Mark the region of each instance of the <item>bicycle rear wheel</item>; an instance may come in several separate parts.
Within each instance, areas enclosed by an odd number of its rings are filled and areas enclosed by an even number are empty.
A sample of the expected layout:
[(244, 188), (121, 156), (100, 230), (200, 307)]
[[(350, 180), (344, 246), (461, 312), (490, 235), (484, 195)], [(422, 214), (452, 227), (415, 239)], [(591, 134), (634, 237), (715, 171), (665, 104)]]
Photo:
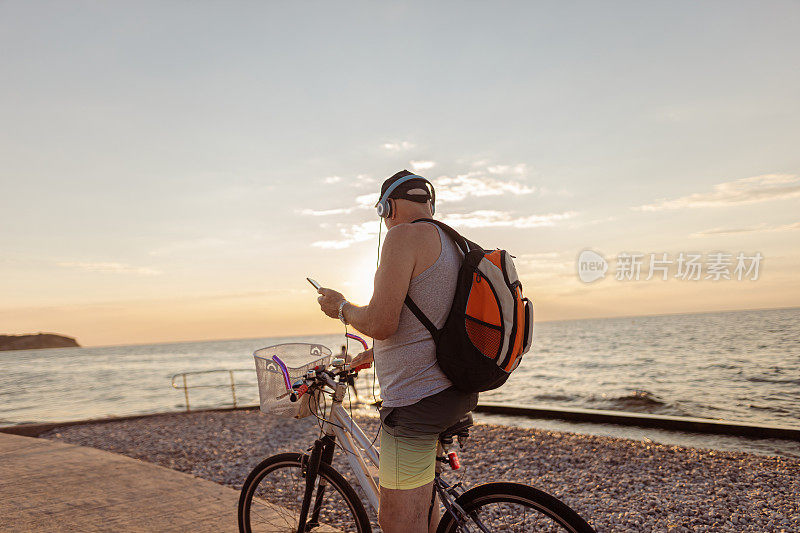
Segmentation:
[[(592, 527), (575, 512), (558, 499), (530, 486), (514, 483), (497, 482), (477, 486), (462, 494), (456, 501), (469, 517), (468, 523), (471, 531), (536, 532), (553, 532), (594, 533)], [(438, 526), (437, 533), (453, 533), (460, 532), (457, 522), (450, 513), (445, 513)]]
[[(249, 475), (241, 491), (238, 514), (239, 530), (246, 533), (296, 533), (306, 485), (305, 472), (308, 456), (300, 453), (283, 453), (271, 457), (261, 462)], [(323, 532), (371, 533), (369, 519), (361, 501), (350, 484), (331, 465), (320, 463), (307, 524), (307, 531)], [(313, 510), (319, 500), (318, 514), (314, 515)], [(321, 487), (325, 487), (320, 498)]]

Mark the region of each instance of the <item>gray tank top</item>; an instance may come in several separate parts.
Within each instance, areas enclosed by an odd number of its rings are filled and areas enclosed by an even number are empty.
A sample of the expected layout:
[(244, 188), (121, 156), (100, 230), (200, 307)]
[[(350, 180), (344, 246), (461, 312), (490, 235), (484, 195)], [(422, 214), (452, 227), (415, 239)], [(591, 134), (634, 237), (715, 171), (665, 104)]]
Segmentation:
[[(386, 340), (374, 340), (374, 361), (383, 399), (383, 407), (401, 407), (413, 404), (424, 398), (449, 388), (452, 384), (439, 367), (436, 360), (435, 344), (429, 332), (407, 307), (403, 304), (397, 331)], [(443, 326), (449, 313), (455, 292), (458, 273), (463, 257), (456, 244), (436, 225), (441, 243), (441, 252), (435, 263), (411, 280), (408, 294), (438, 329)]]

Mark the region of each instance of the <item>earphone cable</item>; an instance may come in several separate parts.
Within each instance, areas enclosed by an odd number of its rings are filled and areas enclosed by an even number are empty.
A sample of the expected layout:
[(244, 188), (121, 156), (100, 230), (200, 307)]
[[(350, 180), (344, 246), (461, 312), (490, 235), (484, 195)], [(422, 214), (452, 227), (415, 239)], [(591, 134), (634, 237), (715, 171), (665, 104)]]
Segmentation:
[(379, 217), (379, 226), (378, 241), (377, 252), (376, 269), (379, 267), (380, 263), (380, 249), (381, 249), (380, 245), (382, 229), (382, 221)]

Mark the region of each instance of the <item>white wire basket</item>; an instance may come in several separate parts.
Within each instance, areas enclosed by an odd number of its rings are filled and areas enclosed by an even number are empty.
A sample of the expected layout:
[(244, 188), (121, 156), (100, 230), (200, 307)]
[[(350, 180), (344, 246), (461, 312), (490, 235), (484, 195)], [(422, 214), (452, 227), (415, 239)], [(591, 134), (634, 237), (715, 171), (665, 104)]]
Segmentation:
[[(318, 365), (326, 365), (330, 363), (332, 353), (330, 349), (325, 346), (317, 344), (295, 343), (289, 343), (266, 347), (255, 351), (254, 355), (260, 398), (260, 410), (265, 413), (277, 416), (291, 418), (303, 418), (312, 414), (309, 403), (316, 407), (319, 393), (303, 395), (297, 402), (291, 402), (287, 394), (293, 382)], [(288, 372), (289, 377), (288, 384), (278, 361), (284, 364)]]

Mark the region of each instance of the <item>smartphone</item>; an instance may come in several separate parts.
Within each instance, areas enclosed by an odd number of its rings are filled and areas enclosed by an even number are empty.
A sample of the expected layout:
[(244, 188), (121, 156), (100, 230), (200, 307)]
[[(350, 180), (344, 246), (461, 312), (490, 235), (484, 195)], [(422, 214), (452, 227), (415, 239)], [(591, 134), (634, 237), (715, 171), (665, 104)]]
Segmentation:
[(312, 279), (308, 277), (306, 278), (308, 281), (315, 289), (319, 290), (321, 287), (321, 285), (319, 283)]

